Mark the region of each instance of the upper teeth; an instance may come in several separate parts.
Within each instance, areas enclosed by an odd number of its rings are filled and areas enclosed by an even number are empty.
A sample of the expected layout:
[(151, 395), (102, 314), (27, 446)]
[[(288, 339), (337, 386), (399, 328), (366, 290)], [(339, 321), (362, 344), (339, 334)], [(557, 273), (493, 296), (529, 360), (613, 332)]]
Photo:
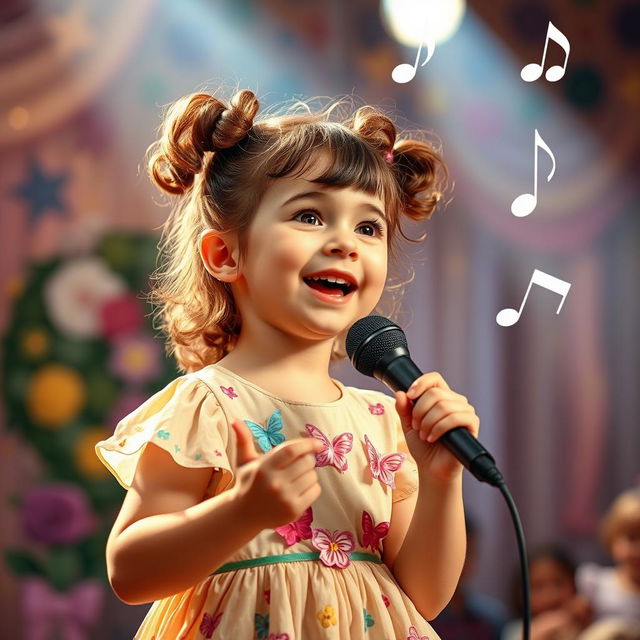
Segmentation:
[(348, 285), (350, 285), (350, 283), (344, 279), (342, 278), (337, 277), (319, 276), (312, 276), (308, 278), (310, 279), (317, 280), (325, 280), (331, 282)]

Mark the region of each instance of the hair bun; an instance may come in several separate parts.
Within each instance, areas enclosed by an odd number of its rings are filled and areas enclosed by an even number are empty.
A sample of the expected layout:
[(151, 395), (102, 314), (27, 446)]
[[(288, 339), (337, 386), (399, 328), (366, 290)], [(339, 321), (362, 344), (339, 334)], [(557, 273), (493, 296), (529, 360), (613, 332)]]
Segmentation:
[(172, 194), (182, 194), (192, 186), (195, 175), (202, 170), (205, 152), (214, 152), (231, 147), (244, 138), (253, 126), (253, 119), (259, 107), (259, 103), (254, 93), (249, 90), (241, 90), (232, 97), (229, 107), (212, 95), (205, 93), (194, 93), (181, 98), (171, 105), (162, 126), (161, 137), (150, 148), (151, 155), (148, 164), (149, 175), (158, 187)]
[(199, 123), (194, 123), (194, 137), (201, 136), (206, 140), (208, 131), (211, 145), (210, 151), (229, 148), (244, 138), (252, 127), (254, 118), (259, 107), (259, 103), (254, 93), (249, 90), (241, 90), (232, 97), (229, 108), (224, 109), (219, 115), (216, 121), (210, 129), (204, 121), (201, 129)]
[(397, 132), (396, 128), (392, 121), (385, 115), (369, 106), (365, 106), (359, 108), (354, 115), (351, 125), (352, 130), (363, 138), (376, 149), (381, 152), (387, 153), (392, 151), (396, 140)]
[(397, 128), (389, 117), (369, 105), (359, 108), (347, 123), (353, 131), (377, 150), (392, 168), (401, 192), (402, 208), (405, 215), (416, 221), (430, 218), (448, 186), (448, 170), (438, 150), (428, 140), (422, 140), (398, 138)]

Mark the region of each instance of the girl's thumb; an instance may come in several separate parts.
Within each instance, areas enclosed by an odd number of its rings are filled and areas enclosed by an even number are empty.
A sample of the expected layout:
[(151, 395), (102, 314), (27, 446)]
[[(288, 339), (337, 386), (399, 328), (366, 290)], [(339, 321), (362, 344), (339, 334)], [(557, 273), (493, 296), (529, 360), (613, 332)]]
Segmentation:
[(232, 425), (236, 434), (237, 439), (236, 456), (236, 465), (240, 466), (258, 457), (253, 440), (253, 436), (244, 422), (237, 418), (232, 421)]

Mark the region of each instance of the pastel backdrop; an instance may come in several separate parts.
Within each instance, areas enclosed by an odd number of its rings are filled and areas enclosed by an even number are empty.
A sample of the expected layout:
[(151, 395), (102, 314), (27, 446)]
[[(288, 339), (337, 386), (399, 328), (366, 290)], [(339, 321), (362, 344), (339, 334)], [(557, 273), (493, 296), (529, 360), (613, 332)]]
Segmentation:
[[(519, 506), (530, 545), (555, 540), (570, 545), (577, 558), (606, 560), (593, 537), (598, 517), (615, 494), (638, 481), (640, 452), (638, 423), (639, 207), (640, 96), (638, 3), (628, 0), (550, 3), (522, 1), (468, 2), (460, 26), (407, 85), (393, 83), (390, 70), (415, 58), (416, 48), (399, 45), (386, 28), (377, 3), (364, 0), (268, 0), (96, 2), (11, 0), (0, 8), (0, 265), (2, 348), (2, 431), (0, 437), (0, 541), (5, 561), (0, 564), (0, 615), (3, 636), (129, 638), (148, 607), (126, 607), (110, 592), (104, 573), (104, 543), (123, 493), (91, 456), (92, 446), (124, 414), (176, 374), (150, 324), (146, 304), (140, 295), (154, 266), (157, 232), (168, 211), (145, 175), (143, 156), (159, 125), (162, 106), (190, 91), (237, 85), (255, 90), (264, 108), (289, 100), (349, 94), (403, 117), (407, 127), (432, 129), (439, 138), (455, 184), (452, 202), (429, 222), (406, 227), (412, 236), (429, 233), (424, 244), (407, 246), (402, 274), (412, 265), (416, 275), (405, 293), (403, 323), (414, 360), (426, 371), (439, 370), (452, 387), (467, 395), (481, 418), (481, 440), (494, 453)], [(481, 524), (480, 560), (474, 583), (481, 589), (505, 600), (517, 557), (512, 529), (500, 494), (466, 477), (466, 504)], [(539, 60), (549, 20), (572, 42), (566, 73), (560, 81), (526, 83), (519, 77), (523, 65)], [(533, 286), (519, 321), (509, 328), (496, 324), (499, 310), (519, 307), (535, 268), (572, 284), (559, 314), (559, 295)], [(517, 218), (509, 211), (515, 196), (532, 190), (535, 129), (554, 153), (557, 168), (550, 182), (551, 158), (540, 152), (537, 207), (527, 218)], [(346, 383), (386, 390), (343, 363), (332, 372)], [(550, 46), (550, 64), (562, 63), (561, 51)]]

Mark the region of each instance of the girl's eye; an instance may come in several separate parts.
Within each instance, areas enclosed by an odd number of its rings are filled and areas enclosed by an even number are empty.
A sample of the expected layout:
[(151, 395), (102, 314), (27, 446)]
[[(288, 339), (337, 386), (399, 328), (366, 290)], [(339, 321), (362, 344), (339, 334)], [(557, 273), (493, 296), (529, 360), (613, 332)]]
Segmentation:
[(375, 220), (370, 220), (372, 221), (367, 221), (363, 223), (363, 226), (367, 226), (372, 227), (376, 230), (373, 234), (365, 234), (368, 235), (376, 235), (376, 231), (379, 236), (383, 236), (384, 235), (384, 231), (383, 226), (379, 221)]
[(297, 213), (294, 217), (295, 220), (301, 216), (310, 216), (317, 219), (319, 218), (313, 210), (302, 210)]

